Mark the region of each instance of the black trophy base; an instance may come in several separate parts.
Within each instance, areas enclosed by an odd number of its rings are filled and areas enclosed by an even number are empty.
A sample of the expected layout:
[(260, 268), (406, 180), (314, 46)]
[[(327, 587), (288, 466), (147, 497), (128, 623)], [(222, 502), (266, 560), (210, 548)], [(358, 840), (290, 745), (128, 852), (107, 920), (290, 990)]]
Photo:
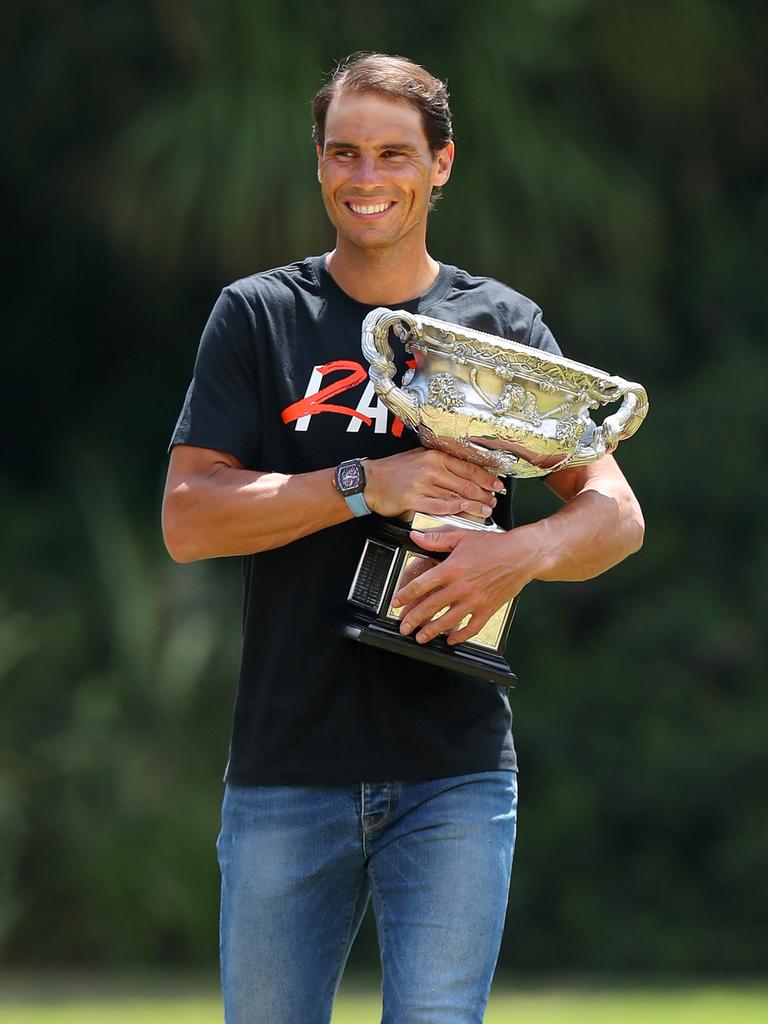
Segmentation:
[(423, 645), (417, 643), (412, 637), (401, 634), (397, 625), (384, 620), (368, 616), (360, 610), (355, 610), (345, 621), (336, 627), (336, 631), (347, 638), (414, 659), (473, 676), (510, 689), (516, 686), (516, 676), (505, 659), (500, 654), (471, 647), (467, 644), (450, 645), (440, 636)]
[(334, 624), (334, 630), (346, 638), (417, 660), (476, 677), (509, 688), (515, 687), (516, 677), (500, 651), (504, 647), (516, 601), (510, 606), (505, 624), (497, 646), (474, 644), (470, 641), (451, 646), (442, 635), (422, 646), (414, 638), (400, 633), (399, 620), (388, 610), (409, 553), (435, 558), (442, 557), (418, 548), (410, 539), (410, 527), (401, 522), (373, 516), (369, 536), (350, 590), (347, 607)]

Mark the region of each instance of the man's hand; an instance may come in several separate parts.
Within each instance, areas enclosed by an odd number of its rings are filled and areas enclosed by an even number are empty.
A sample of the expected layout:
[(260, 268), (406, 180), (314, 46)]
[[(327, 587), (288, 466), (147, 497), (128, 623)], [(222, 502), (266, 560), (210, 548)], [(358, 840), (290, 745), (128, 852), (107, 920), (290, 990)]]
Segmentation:
[[(606, 456), (594, 464), (564, 469), (547, 477), (546, 483), (566, 504), (548, 518), (501, 533), (451, 529), (411, 533), (414, 541), (427, 552), (450, 551), (449, 557), (400, 588), (393, 603), (403, 607), (401, 633), (415, 633), (416, 640), (422, 644), (445, 632), (450, 645), (465, 641), (476, 635), (495, 611), (518, 594), (533, 579), (552, 581), (585, 580), (599, 575), (641, 547), (644, 531), (643, 517), (635, 497), (612, 456)], [(462, 629), (457, 626), (467, 614), (472, 618)], [(435, 622), (431, 619), (446, 608)]]
[(495, 494), (503, 489), (503, 484), (493, 472), (440, 451), (417, 448), (382, 459), (368, 460), (365, 465), (367, 483), (364, 494), (365, 500), (370, 509), (384, 516), (394, 517), (412, 511), (435, 515), (446, 515), (464, 512), (484, 518), (489, 516), (496, 503)]
[[(399, 589), (393, 604), (403, 607), (400, 632), (407, 635), (415, 631), (416, 642), (425, 643), (442, 633), (447, 633), (447, 642), (452, 645), (465, 641), (477, 634), (501, 605), (515, 596), (534, 576), (538, 552), (532, 536), (535, 532), (524, 526), (505, 533), (483, 533), (460, 529), (413, 531), (411, 537), (425, 551), (451, 551), (448, 558), (432, 567), (429, 558), (414, 563), (427, 569)], [(462, 629), (457, 627), (468, 614), (472, 617)], [(434, 619), (443, 608), (447, 610)]]

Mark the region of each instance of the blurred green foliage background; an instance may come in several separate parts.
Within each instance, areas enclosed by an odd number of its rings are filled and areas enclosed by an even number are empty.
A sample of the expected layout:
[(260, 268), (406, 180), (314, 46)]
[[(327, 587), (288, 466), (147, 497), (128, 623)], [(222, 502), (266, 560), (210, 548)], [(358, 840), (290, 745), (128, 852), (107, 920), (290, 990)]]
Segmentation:
[[(332, 247), (314, 173), (308, 101), (336, 59), (359, 48), (405, 53), (450, 82), (458, 153), (453, 179), (431, 221), (434, 256), (504, 280), (538, 301), (566, 354), (647, 384), (652, 414), (619, 457), (647, 513), (644, 551), (596, 582), (529, 587), (513, 627), (512, 660), (521, 681), (513, 700), (521, 767), (520, 834), (502, 965), (521, 969), (760, 974), (768, 967), (766, 591), (765, 475), (767, 147), (766, 5), (725, 0), (494, 0), (304, 4), (291, 0), (60, 0), (6, 5), (0, 15), (3, 221), (10, 255), (3, 278), (4, 411), (0, 599), (0, 946), (5, 965), (211, 965), (216, 957), (217, 873), (213, 849), (239, 645), (239, 566), (234, 562), (175, 566), (161, 548), (158, 516), (167, 441), (186, 388), (200, 331), (219, 290), (229, 280)], [(520, 516), (533, 519), (555, 506), (540, 482), (520, 486)], [(361, 958), (376, 959), (370, 928), (361, 935)]]

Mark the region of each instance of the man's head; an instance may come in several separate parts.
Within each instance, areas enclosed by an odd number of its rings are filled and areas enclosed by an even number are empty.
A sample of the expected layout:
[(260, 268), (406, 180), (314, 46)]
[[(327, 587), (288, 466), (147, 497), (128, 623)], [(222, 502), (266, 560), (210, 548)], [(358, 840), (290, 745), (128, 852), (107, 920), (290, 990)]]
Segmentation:
[(419, 65), (404, 57), (373, 53), (360, 53), (346, 58), (337, 65), (329, 80), (316, 94), (311, 105), (314, 119), (313, 138), (322, 149), (325, 139), (326, 115), (332, 99), (342, 89), (358, 93), (377, 93), (392, 100), (409, 103), (420, 111), (427, 143), (434, 154), (453, 140), (449, 95), (445, 84)]
[(356, 55), (340, 63), (330, 79), (313, 99), (314, 133), (318, 154), (318, 173), (328, 214), (339, 232), (357, 245), (377, 247), (390, 245), (418, 227), (425, 230), (426, 215), (450, 173), (453, 154), (451, 117), (445, 85), (420, 66), (405, 58), (378, 54)]

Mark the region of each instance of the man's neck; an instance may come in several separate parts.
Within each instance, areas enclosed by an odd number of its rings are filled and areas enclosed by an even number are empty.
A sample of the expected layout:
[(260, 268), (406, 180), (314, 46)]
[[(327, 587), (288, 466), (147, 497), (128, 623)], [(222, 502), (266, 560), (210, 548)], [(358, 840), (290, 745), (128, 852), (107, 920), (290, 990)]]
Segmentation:
[(336, 248), (327, 256), (327, 268), (336, 282), (347, 295), (359, 302), (370, 305), (388, 305), (417, 298), (429, 290), (439, 273), (439, 264), (427, 253), (425, 246), (413, 253), (396, 252), (391, 249), (381, 250), (363, 250), (344, 245), (343, 239), (338, 239)]

